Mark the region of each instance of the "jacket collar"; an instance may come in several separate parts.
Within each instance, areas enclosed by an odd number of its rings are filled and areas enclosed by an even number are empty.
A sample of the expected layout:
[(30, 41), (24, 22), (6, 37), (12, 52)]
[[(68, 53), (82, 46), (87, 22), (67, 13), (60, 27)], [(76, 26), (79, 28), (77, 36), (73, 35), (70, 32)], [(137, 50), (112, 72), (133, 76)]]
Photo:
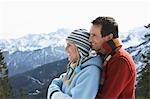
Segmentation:
[(109, 54), (115, 51), (116, 49), (121, 47), (122, 46), (121, 42), (119, 38), (115, 38), (115, 39), (110, 40), (103, 44), (102, 47), (107, 53), (105, 54)]

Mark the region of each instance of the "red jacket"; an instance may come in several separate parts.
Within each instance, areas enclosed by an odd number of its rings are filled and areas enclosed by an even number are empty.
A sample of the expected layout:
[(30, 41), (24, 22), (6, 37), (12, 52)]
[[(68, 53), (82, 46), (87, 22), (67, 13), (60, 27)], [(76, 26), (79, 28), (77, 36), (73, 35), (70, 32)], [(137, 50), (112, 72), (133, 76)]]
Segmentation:
[(128, 99), (135, 99), (135, 87), (136, 73), (136, 69), (135, 64), (133, 60), (130, 56), (128, 52), (127, 52), (122, 48), (120, 48), (112, 57), (108, 62), (107, 64), (106, 79), (103, 85), (104, 86), (101, 86), (100, 90), (97, 95), (96, 99)]

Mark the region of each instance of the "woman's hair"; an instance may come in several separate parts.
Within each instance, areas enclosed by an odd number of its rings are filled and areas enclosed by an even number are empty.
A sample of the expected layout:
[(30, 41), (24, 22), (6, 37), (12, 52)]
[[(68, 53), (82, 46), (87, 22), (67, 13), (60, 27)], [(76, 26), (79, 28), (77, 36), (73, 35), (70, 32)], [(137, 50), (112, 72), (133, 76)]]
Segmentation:
[(86, 29), (77, 29), (79, 30), (75, 30), (72, 32), (71, 33), (66, 39), (67, 41), (72, 43), (75, 44), (75, 45), (77, 49), (77, 53), (78, 57), (77, 61), (73, 63), (71, 62), (69, 62), (67, 68), (66, 75), (64, 75), (63, 80), (67, 85), (70, 85), (71, 82), (76, 73), (76, 70), (74, 69), (78, 68), (83, 58), (84, 58), (89, 55), (90, 48), (91, 48), (89, 40), (89, 35), (90, 37), (89, 31), (88, 33)]

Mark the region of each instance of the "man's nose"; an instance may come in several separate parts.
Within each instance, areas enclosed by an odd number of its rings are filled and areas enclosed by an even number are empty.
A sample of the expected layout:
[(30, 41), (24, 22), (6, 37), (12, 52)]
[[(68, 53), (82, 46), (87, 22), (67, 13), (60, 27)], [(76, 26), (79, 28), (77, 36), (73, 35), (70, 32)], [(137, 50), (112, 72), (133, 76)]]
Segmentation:
[(89, 40), (90, 44), (92, 41), (92, 37), (90, 35)]

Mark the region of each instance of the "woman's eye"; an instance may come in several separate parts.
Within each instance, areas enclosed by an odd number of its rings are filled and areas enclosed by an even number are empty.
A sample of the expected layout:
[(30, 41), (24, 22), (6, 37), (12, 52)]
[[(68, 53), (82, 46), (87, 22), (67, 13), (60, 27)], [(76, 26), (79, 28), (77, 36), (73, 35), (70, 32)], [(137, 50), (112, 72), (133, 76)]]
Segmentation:
[(67, 43), (67, 47), (70, 47), (72, 45), (68, 44)]
[(67, 47), (69, 47), (68, 43), (66, 46)]

